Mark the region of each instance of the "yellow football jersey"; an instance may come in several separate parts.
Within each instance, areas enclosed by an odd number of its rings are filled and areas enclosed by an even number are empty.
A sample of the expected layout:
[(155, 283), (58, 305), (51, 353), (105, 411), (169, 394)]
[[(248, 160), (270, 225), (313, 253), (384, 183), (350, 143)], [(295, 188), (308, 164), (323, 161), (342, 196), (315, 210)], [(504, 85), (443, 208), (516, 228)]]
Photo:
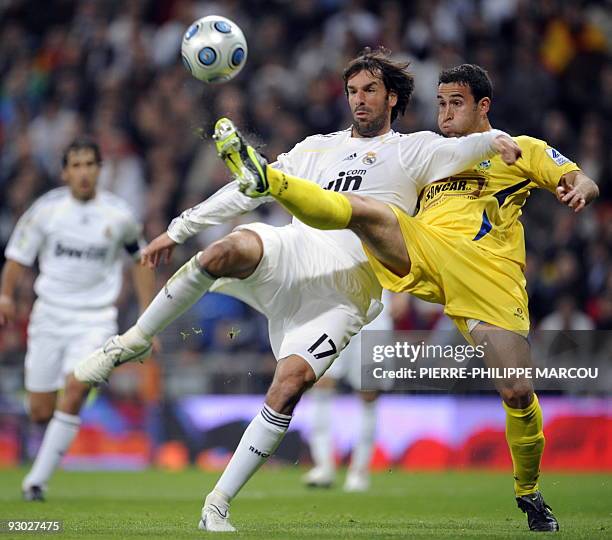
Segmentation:
[(416, 219), (436, 227), (448, 228), (477, 243), (480, 248), (516, 262), (523, 268), (525, 264), (525, 252), (523, 228), (518, 219), (521, 214), (521, 209), (533, 188), (540, 187), (554, 192), (562, 175), (580, 168), (545, 142), (528, 136), (514, 137), (522, 152), (522, 157), (512, 166), (506, 165), (499, 156), (483, 162), (474, 168), (452, 177), (429, 184), (421, 192), (419, 196)]

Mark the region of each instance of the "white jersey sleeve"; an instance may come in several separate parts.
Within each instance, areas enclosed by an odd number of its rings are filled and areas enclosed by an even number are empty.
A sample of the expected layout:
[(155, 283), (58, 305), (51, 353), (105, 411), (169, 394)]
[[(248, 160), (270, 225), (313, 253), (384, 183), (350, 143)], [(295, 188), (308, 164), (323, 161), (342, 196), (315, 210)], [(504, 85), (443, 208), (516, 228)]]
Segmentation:
[(124, 248), (127, 252), (134, 260), (138, 260), (140, 257), (140, 252), (146, 245), (143, 233), (143, 226), (136, 218), (130, 207), (126, 204), (122, 204), (125, 210), (124, 216), (123, 231), (122, 239)]
[(237, 182), (233, 181), (219, 190), (209, 198), (195, 206), (184, 211), (177, 218), (173, 219), (166, 232), (173, 241), (180, 244), (199, 232), (210, 226), (220, 224), (245, 213), (253, 210), (263, 203), (272, 199), (265, 197), (253, 199), (244, 195), (239, 191)]
[(21, 217), (18, 221), (5, 250), (5, 257), (15, 261), (26, 266), (31, 266), (34, 262), (44, 242), (45, 238), (43, 228), (45, 209), (44, 199), (48, 197), (44, 196), (35, 202)]
[(427, 184), (461, 172), (487, 159), (493, 157), (496, 153), (492, 146), (495, 137), (507, 134), (502, 131), (494, 129), (483, 133), (476, 133), (460, 138), (442, 136), (432, 132), (418, 132), (405, 137), (406, 144), (400, 144), (400, 162), (402, 166), (414, 179), (418, 190)]

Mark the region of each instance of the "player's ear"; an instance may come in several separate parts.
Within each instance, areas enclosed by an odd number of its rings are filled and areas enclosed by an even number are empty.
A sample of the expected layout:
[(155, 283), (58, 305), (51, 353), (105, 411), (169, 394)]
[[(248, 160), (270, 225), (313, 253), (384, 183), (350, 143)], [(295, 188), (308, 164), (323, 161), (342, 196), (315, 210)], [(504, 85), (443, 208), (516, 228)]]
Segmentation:
[(488, 114), (488, 113), (490, 109), (491, 101), (489, 97), (484, 97), (479, 101), (478, 105), (479, 111), (483, 114)]
[(397, 103), (398, 99), (397, 93), (394, 91), (389, 91), (388, 98), (389, 104), (391, 108), (395, 107)]

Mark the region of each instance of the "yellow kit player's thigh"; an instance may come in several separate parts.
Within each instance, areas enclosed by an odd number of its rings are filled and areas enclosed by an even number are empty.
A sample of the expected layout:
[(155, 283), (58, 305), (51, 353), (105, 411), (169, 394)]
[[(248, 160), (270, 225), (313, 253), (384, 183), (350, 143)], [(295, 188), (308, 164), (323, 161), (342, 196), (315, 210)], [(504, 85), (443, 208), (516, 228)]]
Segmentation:
[(529, 330), (528, 298), (525, 287), (527, 282), (519, 265), (502, 257), (498, 257), (474, 245), (471, 240), (463, 240), (448, 257), (452, 259), (442, 272), (442, 278), (446, 299), (445, 313), (454, 319), (460, 330), (464, 330), (465, 319), (473, 319), (491, 324), (526, 336)]
[(399, 276), (387, 268), (363, 245), (369, 261), (382, 287), (393, 292), (407, 292), (427, 301), (442, 304), (446, 303), (439, 270), (444, 263), (445, 255), (450, 247), (448, 242), (431, 227), (407, 215), (400, 210), (390, 205), (398, 220), (402, 234), (411, 262), (411, 272), (405, 276)]

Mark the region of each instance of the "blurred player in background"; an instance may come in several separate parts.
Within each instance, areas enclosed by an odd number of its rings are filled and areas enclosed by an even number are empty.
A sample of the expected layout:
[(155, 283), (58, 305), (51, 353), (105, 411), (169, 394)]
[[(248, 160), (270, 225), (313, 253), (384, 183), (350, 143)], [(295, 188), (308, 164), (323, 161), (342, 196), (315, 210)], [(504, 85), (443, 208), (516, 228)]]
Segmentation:
[[(235, 168), (244, 192), (253, 196), (272, 195), (287, 209), (306, 224), (324, 229), (351, 229), (363, 240), (370, 262), (381, 284), (393, 292), (409, 292), (423, 299), (445, 305), (445, 310), (468, 340), (477, 345), (486, 345), (485, 361), (489, 367), (525, 367), (531, 365), (529, 345), (526, 337), (530, 328), (524, 268), (525, 264), (524, 233), (518, 218), (531, 189), (542, 187), (556, 193), (559, 201), (578, 212), (598, 195), (598, 187), (574, 163), (542, 141), (526, 136), (516, 137), (523, 157), (514, 164), (495, 158), (484, 160), (476, 167), (425, 186), (420, 193), (418, 211), (414, 217), (381, 199), (342, 194), (322, 189), (317, 184), (274, 171), (251, 147), (241, 149), (245, 164)], [(518, 506), (527, 516), (530, 530), (555, 532), (560, 526), (540, 493), (538, 482), (544, 445), (542, 413), (531, 379), (496, 379), (506, 413), (506, 434), (514, 466), (515, 490)], [(486, 72), (478, 66), (466, 64), (441, 72), (438, 89), (438, 123), (442, 132), (450, 137), (490, 132), (491, 128), (488, 118), (492, 95), (492, 85)]]
[[(89, 386), (77, 381), (71, 374), (76, 362), (85, 353), (98, 347), (117, 330), (117, 310), (114, 305), (121, 289), (122, 271), (122, 256), (125, 251), (135, 258), (139, 257), (141, 228), (124, 201), (109, 193), (96, 191), (102, 156), (96, 142), (86, 138), (78, 138), (69, 145), (63, 155), (62, 179), (68, 186), (55, 189), (40, 197), (19, 220), (5, 251), (6, 261), (2, 272), (0, 296), (0, 325), (13, 321), (15, 314), (15, 294), (18, 283), (26, 267), (32, 266), (37, 257), (40, 272), (34, 286), (37, 295), (28, 326), (28, 342), (25, 363), (25, 386), (28, 396), (30, 418), (33, 422), (48, 426), (33, 466), (21, 485), (25, 500), (43, 500), (48, 481), (77, 434), (81, 422), (79, 412), (88, 394)], [(133, 268), (133, 279), (140, 306), (145, 307), (154, 294), (154, 272), (137, 264)]]
[[(309, 486), (327, 488), (333, 484), (336, 474), (333, 433), (333, 402), (338, 382), (342, 380), (352, 387), (359, 399), (359, 419), (355, 427), (356, 436), (343, 489), (348, 492), (364, 492), (370, 487), (370, 474), (369, 467), (374, 448), (376, 435), (378, 391), (362, 391), (361, 376), (361, 333), (352, 339), (340, 356), (317, 382), (310, 392), (312, 403), (312, 429), (309, 441), (311, 455), (314, 466), (303, 478), (303, 482)], [(392, 306), (394, 295), (383, 290), (383, 311), (374, 321), (364, 327), (364, 330), (381, 331), (393, 331)]]
[[(94, 383), (105, 380), (114, 367), (147, 354), (152, 338), (195, 303), (208, 290), (229, 294), (245, 301), (268, 317), (270, 342), (278, 364), (261, 412), (248, 426), (228, 466), (203, 506), (200, 528), (215, 531), (235, 531), (228, 518), (230, 501), (280, 444), (288, 428), (294, 409), (302, 395), (327, 369), (357, 332), (381, 312), (381, 290), (357, 236), (348, 231), (322, 232), (293, 219), (292, 224), (279, 228), (259, 223), (240, 226), (234, 232), (200, 252), (173, 275), (133, 327), (120, 336), (113, 336), (104, 346), (78, 364), (74, 372), (79, 381)], [(345, 71), (345, 82), (350, 89), (349, 100), (354, 119), (352, 127), (338, 132), (309, 137), (278, 158), (276, 171), (317, 177), (319, 182), (330, 189), (374, 193), (412, 214), (418, 191), (430, 181), (443, 178), (502, 151), (510, 160), (518, 157), (518, 147), (504, 132), (494, 131), (461, 139), (448, 139), (427, 131), (404, 136), (391, 130), (391, 122), (406, 109), (415, 84), (405, 65), (392, 62), (382, 53), (368, 53), (355, 59)], [(258, 206), (266, 200), (242, 196), (237, 182), (233, 182), (199, 205), (183, 213), (143, 253), (144, 261), (153, 265), (168, 257), (175, 246), (208, 226), (223, 222)], [(242, 158), (234, 150), (242, 148), (241, 137), (229, 119), (221, 119), (215, 127), (217, 149), (230, 167)], [(361, 107), (354, 107), (356, 95), (368, 97)]]

